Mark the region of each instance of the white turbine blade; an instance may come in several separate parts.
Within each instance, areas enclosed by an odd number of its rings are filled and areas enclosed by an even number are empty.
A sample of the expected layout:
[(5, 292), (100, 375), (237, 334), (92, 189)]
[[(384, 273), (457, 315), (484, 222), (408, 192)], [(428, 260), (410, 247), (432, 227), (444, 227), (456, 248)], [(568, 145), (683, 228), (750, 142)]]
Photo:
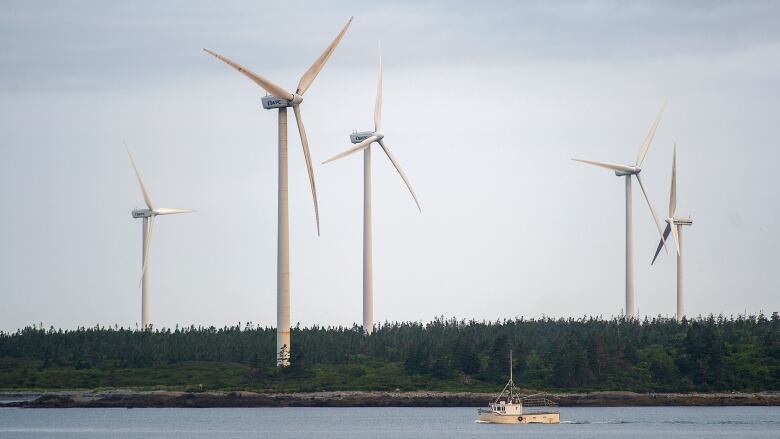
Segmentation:
[(642, 163), (646, 155), (654, 136), (660, 121), (661, 117), (666, 105), (666, 102), (664, 102), (649, 132), (639, 150), (636, 161), (636, 166), (641, 166)]
[(659, 254), (661, 249), (664, 247), (664, 243), (667, 238), (668, 238), (671, 228), (671, 227), (668, 223), (664, 231), (663, 238), (659, 243), (659, 244), (652, 260), (651, 265), (653, 265)]
[(126, 149), (139, 184), (141, 189), (144, 200), (146, 205), (149, 209), (154, 210), (153, 205), (147, 192), (145, 186), (143, 182), (132, 155), (129, 149), (125, 144)]
[(380, 145), (390, 160), (406, 185), (414, 200), (417, 206), (419, 211), (421, 212), (421, 208), (418, 200), (408, 179), (402, 169), (400, 165), (396, 159), (389, 150), (384, 143), (383, 140), (379, 140)]
[(363, 141), (351, 147), (343, 152), (332, 157), (324, 161), (322, 164), (325, 164), (339, 159), (347, 156), (354, 153), (362, 150), (370, 146), (370, 144), (377, 140), (377, 136), (371, 136)]
[(155, 213), (159, 215), (166, 215), (175, 214), (188, 213), (195, 212), (195, 210), (193, 209), (179, 208), (157, 208), (159, 209), (155, 209)]
[(676, 248), (678, 256), (680, 254), (679, 239), (678, 232), (677, 234), (677, 229), (675, 225), (673, 225), (671, 229), (672, 231), (672, 235), (675, 241)]
[(320, 236), (320, 224), (316, 188), (310, 152), (308, 142), (301, 115), (300, 104), (293, 107), (299, 132), (308, 174), (313, 199), (318, 236)]
[(383, 72), (382, 63), (381, 46), (380, 44), (379, 57), (379, 72), (376, 97), (375, 108), (374, 123), (375, 121), (375, 131), (378, 132), (381, 130), (382, 102), (382, 90)]
[(265, 90), (272, 95), (277, 97), (289, 100), (293, 100), (293, 95), (281, 87), (264, 77), (225, 57), (209, 50), (204, 48), (203, 50), (213, 56), (231, 66), (263, 88)]
[(634, 168), (624, 165), (617, 164), (606, 162), (601, 162), (593, 161), (578, 159), (572, 159), (572, 160), (601, 167), (612, 170), (622, 172), (627, 172), (629, 173), (634, 171)]
[(663, 234), (663, 229), (660, 224), (655, 210), (651, 203), (641, 179), (640, 174), (635, 174), (635, 176), (640, 185), (643, 194), (649, 208), (653, 217), (653, 219), (656, 224), (659, 234), (664, 245), (665, 250), (668, 252), (667, 248), (666, 250), (665, 238)]
[(675, 142), (673, 152), (673, 161), (671, 183), (670, 196), (669, 213), (669, 217), (673, 218), (676, 210), (676, 144)]
[(143, 265), (142, 267), (141, 280), (142, 281), (146, 271), (148, 265), (150, 252), (150, 248), (152, 240), (152, 234), (154, 226), (154, 216), (150, 216), (148, 226), (144, 248)]
[(304, 74), (299, 81), (298, 88), (296, 93), (302, 96), (306, 91), (314, 80), (336, 48), (353, 20), (352, 16), (348, 21), (333, 41)]

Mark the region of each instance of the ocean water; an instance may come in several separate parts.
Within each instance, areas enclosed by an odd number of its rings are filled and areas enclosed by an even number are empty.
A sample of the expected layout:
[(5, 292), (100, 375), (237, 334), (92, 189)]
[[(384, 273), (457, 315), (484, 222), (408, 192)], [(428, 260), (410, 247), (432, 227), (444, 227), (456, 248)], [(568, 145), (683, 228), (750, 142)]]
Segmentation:
[(560, 408), (562, 425), (498, 425), (477, 423), (477, 408), (288, 408), (132, 409), (32, 409), (0, 408), (0, 438), (299, 438), (474, 438), (665, 438), (780, 438), (780, 407), (625, 407), (621, 408)]

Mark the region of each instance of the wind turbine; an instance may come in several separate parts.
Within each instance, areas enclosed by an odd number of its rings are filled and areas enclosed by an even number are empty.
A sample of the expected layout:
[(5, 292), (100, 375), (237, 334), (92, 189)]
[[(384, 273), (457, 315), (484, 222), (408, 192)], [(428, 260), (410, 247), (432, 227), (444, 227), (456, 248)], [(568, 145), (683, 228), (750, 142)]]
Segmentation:
[(397, 160), (383, 141), (384, 135), (381, 131), (382, 91), (382, 63), (380, 50), (379, 70), (374, 117), (375, 131), (354, 132), (350, 135), (350, 139), (354, 146), (327, 160), (323, 164), (342, 158), (362, 150), (364, 161), (364, 212), (363, 245), (363, 328), (370, 335), (373, 330), (373, 279), (371, 193), (371, 145), (375, 142), (379, 144), (395, 168), (406, 185), (420, 211), (420, 205), (409, 181)]
[(677, 195), (676, 194), (676, 143), (673, 151), (672, 173), (670, 193), (669, 215), (665, 220), (667, 224), (663, 234), (663, 238), (658, 247), (652, 260), (651, 265), (653, 264), (658, 256), (664, 240), (668, 238), (670, 231), (676, 244), (677, 256), (677, 298), (676, 317), (679, 322), (685, 316), (684, 304), (683, 271), (683, 254), (682, 249), (683, 245), (682, 238), (682, 226), (690, 226), (693, 222), (691, 217), (679, 217), (675, 216)]
[(287, 108), (292, 107), (295, 115), (304, 155), (313, 199), (318, 237), (320, 232), (318, 206), (314, 176), (308, 142), (302, 119), (300, 107), (305, 93), (336, 48), (352, 21), (352, 16), (333, 41), (301, 77), (295, 93), (291, 93), (264, 77), (255, 73), (239, 64), (210, 50), (203, 50), (242, 73), (270, 94), (261, 99), (264, 109), (278, 109), (278, 227), (277, 270), (277, 366), (285, 367), (290, 365), (290, 317), (289, 252), (288, 189), (287, 116)]
[(147, 209), (136, 209), (132, 211), (132, 218), (143, 218), (142, 229), (142, 273), (141, 278), (142, 300), (142, 328), (146, 330), (149, 326), (149, 311), (148, 266), (149, 254), (155, 217), (159, 215), (168, 215), (194, 212), (194, 209), (168, 208), (155, 208), (152, 203), (132, 155), (129, 150), (126, 148), (143, 196)]
[(625, 177), (626, 217), (626, 245), (625, 290), (626, 300), (625, 317), (630, 318), (635, 318), (634, 264), (634, 257), (632, 231), (632, 202), (631, 177), (633, 176), (637, 179), (660, 235), (663, 246), (665, 247), (665, 241), (663, 237), (662, 228), (640, 177), (641, 167), (653, 139), (665, 106), (664, 104), (658, 114), (638, 152), (637, 157), (633, 165), (625, 165), (577, 159), (573, 160), (613, 170), (618, 177)]

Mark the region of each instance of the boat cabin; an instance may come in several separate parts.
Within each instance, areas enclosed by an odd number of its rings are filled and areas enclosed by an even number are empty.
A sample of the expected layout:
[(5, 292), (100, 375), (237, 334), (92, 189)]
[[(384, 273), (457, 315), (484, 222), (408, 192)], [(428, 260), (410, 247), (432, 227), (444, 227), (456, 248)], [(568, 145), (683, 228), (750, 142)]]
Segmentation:
[(523, 415), (523, 408), (522, 404), (512, 403), (508, 403), (504, 400), (496, 402), (490, 403), (489, 405), (493, 412), (504, 415)]

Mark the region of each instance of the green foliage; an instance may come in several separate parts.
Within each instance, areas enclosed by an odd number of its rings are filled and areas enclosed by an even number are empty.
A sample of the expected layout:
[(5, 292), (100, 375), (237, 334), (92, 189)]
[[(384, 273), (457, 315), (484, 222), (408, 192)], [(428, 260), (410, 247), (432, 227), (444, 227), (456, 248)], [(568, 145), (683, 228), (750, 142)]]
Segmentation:
[(508, 350), (513, 349), (514, 381), (525, 388), (567, 391), (613, 390), (653, 391), (780, 390), (780, 319), (776, 312), (771, 316), (710, 317), (680, 322), (661, 318), (639, 322), (620, 319), (605, 320), (593, 318), (571, 319), (510, 320), (483, 322), (439, 318), (427, 324), (409, 322), (384, 324), (368, 337), (360, 327), (331, 327), (292, 328), (292, 366), (281, 370), (275, 368), (275, 329), (266, 327), (184, 328), (139, 331), (121, 328), (82, 328), (68, 331), (30, 327), (11, 333), (0, 333), (0, 389), (130, 388), (207, 390), (242, 389), (261, 391), (391, 390), (495, 391), (508, 377)]

